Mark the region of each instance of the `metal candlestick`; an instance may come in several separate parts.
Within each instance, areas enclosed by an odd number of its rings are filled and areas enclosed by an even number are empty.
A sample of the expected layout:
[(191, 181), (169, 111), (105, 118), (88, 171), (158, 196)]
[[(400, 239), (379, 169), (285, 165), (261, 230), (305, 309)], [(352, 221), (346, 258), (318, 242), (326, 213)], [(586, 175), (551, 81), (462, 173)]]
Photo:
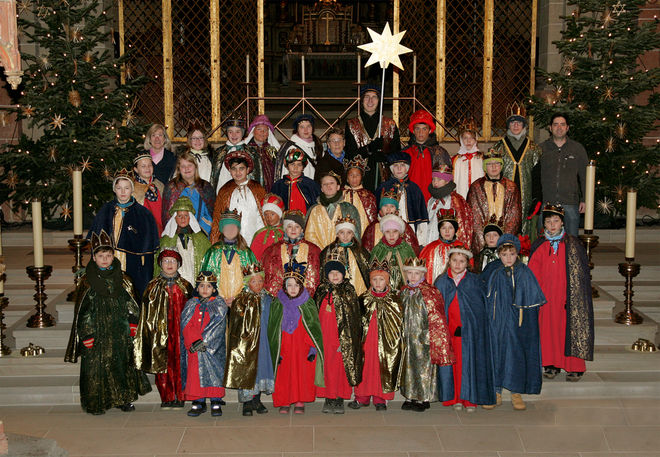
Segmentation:
[[(592, 278), (591, 272), (594, 268), (594, 264), (592, 260), (592, 250), (597, 247), (599, 241), (599, 237), (593, 234), (593, 230), (584, 230), (584, 234), (580, 235), (579, 237), (585, 247), (587, 254), (589, 262), (590, 276), (590, 281)], [(599, 298), (599, 293), (597, 289), (592, 285), (592, 298)]]
[(29, 266), (26, 269), (28, 276), (36, 282), (35, 288), (36, 292), (34, 296), (33, 296), (37, 304), (35, 305), (36, 313), (28, 319), (26, 326), (30, 328), (45, 328), (55, 326), (55, 321), (54, 317), (45, 311), (47, 294), (44, 292), (45, 288), (45, 282), (51, 275), (53, 267), (49, 265), (46, 265), (41, 267)]
[[(6, 326), (4, 322), (4, 310), (8, 305), (8, 298), (3, 295), (5, 294), (0, 294), (0, 357), (6, 356), (10, 355), (12, 351), (9, 347), (4, 344), (4, 341), (6, 337), (5, 330), (6, 332)], [(1, 276), (0, 281), (4, 280)]]
[(625, 309), (616, 315), (615, 320), (616, 323), (628, 325), (640, 325), (643, 321), (643, 317), (633, 310), (633, 278), (639, 274), (640, 270), (640, 264), (634, 262), (634, 258), (626, 258), (626, 262), (618, 264), (619, 273), (626, 278), (625, 283), (624, 300)]
[(72, 267), (72, 271), (74, 274), (74, 290), (67, 295), (67, 301), (74, 302), (76, 299), (76, 292), (78, 288), (80, 281), (80, 276), (76, 274), (82, 267), (82, 253), (86, 248), (90, 241), (82, 237), (82, 235), (74, 235), (74, 238), (69, 240), (68, 241), (69, 246), (73, 249), (74, 253), (74, 266)]

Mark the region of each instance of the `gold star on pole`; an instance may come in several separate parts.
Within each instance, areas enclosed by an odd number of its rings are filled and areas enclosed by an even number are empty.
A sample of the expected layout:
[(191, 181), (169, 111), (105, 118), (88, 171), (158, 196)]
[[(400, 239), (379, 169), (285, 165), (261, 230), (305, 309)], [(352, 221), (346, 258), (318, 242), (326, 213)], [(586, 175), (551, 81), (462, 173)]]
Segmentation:
[(53, 162), (56, 162), (56, 155), (57, 151), (55, 146), (51, 146), (48, 151), (49, 156), (49, 160)]
[(63, 125), (65, 125), (64, 121), (66, 118), (58, 114), (56, 114), (53, 118), (52, 122), (48, 124), (53, 126), (53, 129), (58, 128), (60, 131)]
[(68, 219), (72, 217), (72, 210), (66, 202), (62, 208), (62, 216), (65, 221)]
[(80, 162), (80, 165), (83, 172), (92, 169), (91, 162), (90, 158), (89, 157)]
[(25, 117), (30, 118), (35, 114), (35, 110), (34, 109), (31, 105), (27, 105), (22, 108), (22, 113)]
[(389, 23), (386, 24), (381, 35), (369, 28), (368, 29), (372, 42), (357, 47), (372, 54), (364, 66), (367, 67), (375, 63), (379, 63), (381, 68), (385, 69), (391, 64), (403, 70), (403, 67), (399, 55), (412, 52), (412, 50), (400, 44), (400, 42), (406, 32), (405, 31), (392, 35)]
[(612, 11), (617, 17), (621, 15), (620, 14), (628, 12), (625, 9), (625, 5), (619, 0), (616, 4), (612, 6)]

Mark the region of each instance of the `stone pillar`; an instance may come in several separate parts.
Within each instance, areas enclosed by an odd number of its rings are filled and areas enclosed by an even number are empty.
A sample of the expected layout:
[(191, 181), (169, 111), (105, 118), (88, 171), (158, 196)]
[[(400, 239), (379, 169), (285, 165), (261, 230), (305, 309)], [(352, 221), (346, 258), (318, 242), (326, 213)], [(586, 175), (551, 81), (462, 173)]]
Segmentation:
[[(561, 33), (563, 26), (563, 22), (560, 16), (570, 14), (572, 8), (566, 5), (566, 0), (538, 0), (538, 26), (537, 30), (538, 40), (537, 54), (539, 67), (549, 71), (559, 71), (561, 68), (561, 60), (556, 47), (552, 42), (561, 39)], [(542, 87), (537, 87), (537, 89), (542, 89)]]

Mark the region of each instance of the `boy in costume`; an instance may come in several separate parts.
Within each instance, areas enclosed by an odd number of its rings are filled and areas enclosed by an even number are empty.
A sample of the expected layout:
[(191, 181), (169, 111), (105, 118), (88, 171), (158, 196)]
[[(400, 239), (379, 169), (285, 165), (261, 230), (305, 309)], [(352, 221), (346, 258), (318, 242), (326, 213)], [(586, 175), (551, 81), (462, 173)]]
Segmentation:
[(471, 116), (462, 120), (458, 130), (460, 145), (458, 152), (452, 159), (453, 174), (456, 185), (456, 192), (466, 199), (468, 194), (469, 189), (472, 183), (484, 176), (483, 155), (478, 148), (478, 143), (479, 129), (476, 124), (475, 120)]
[(438, 277), (446, 270), (448, 259), (448, 255), (451, 248), (458, 245), (462, 245), (456, 236), (459, 226), (456, 215), (453, 209), (446, 210), (440, 209), (437, 214), (440, 238), (432, 242), (425, 247), (419, 255), (420, 259), (424, 259), (426, 268), (426, 280), (429, 284), (433, 284)]
[(232, 311), (229, 316), (227, 350), (227, 361), (224, 384), (226, 388), (238, 389), (239, 402), (243, 403), (242, 410), (243, 416), (252, 416), (255, 410), (259, 415), (269, 412), (261, 401), (261, 393), (272, 394), (274, 387), (274, 375), (268, 339), (268, 323), (272, 298), (264, 288), (264, 276), (263, 269), (259, 263), (255, 263), (244, 269), (243, 274), (246, 286), (238, 295), (232, 304)]
[(307, 164), (308, 159), (304, 152), (298, 148), (292, 148), (286, 154), (284, 160), (288, 174), (275, 182), (272, 188), (272, 193), (276, 194), (283, 200), (286, 210), (298, 210), (305, 214), (312, 205), (314, 205), (321, 192), (319, 185), (312, 179), (304, 175), (303, 172)]
[(408, 258), (415, 258), (416, 256), (412, 248), (402, 237), (407, 224), (398, 216), (394, 214), (390, 214), (381, 219), (381, 226), (383, 233), (381, 241), (375, 246), (371, 252), (370, 263), (376, 260), (380, 262), (387, 261), (389, 268), (390, 286), (395, 290), (399, 290), (404, 285), (405, 281), (403, 273), (403, 265)]
[[(231, 173), (227, 165), (226, 160), (227, 155), (236, 151), (242, 151), (251, 157), (253, 162), (258, 161), (257, 152), (243, 140), (245, 133), (245, 120), (233, 115), (223, 123), (223, 127), (226, 133), (227, 139), (226, 143), (217, 149), (215, 155), (211, 179), (211, 183), (216, 193), (221, 189), (223, 185), (232, 180)], [(260, 170), (253, 170), (252, 176), (255, 181), (260, 182), (261, 178), (259, 172)]]
[(367, 163), (367, 159), (363, 159), (359, 154), (352, 160), (344, 160), (344, 168), (346, 177), (343, 191), (344, 201), (354, 205), (360, 216), (360, 223), (361, 231), (360, 236), (362, 236), (368, 225), (376, 220), (378, 211), (374, 194), (363, 187), (362, 182), (365, 174), (368, 169)]
[(296, 210), (284, 212), (283, 220), (284, 238), (271, 246), (264, 251), (263, 262), (266, 284), (266, 288), (271, 295), (275, 296), (282, 287), (284, 276), (284, 266), (293, 260), (297, 263), (306, 264), (304, 286), (310, 294), (314, 294), (320, 282), (320, 249), (314, 244), (304, 239), (305, 218), (301, 211)]
[(324, 265), (324, 279), (316, 292), (315, 296), (322, 333), (324, 353), (324, 387), (317, 387), (317, 396), (325, 399), (322, 413), (344, 414), (344, 399), (351, 399), (353, 387), (361, 382), (363, 364), (361, 315), (358, 299), (354, 288), (345, 276), (345, 268), (339, 252), (330, 253)]
[(492, 262), (498, 259), (497, 246), (498, 239), (503, 235), (502, 222), (497, 220), (497, 216), (493, 214), (483, 230), (484, 246), (477, 257), (475, 264), (475, 273), (479, 274)]
[(402, 353), (400, 373), (400, 385), (401, 393), (406, 399), (401, 409), (422, 412), (430, 407), (430, 402), (438, 401), (437, 376), (437, 367), (451, 365), (455, 360), (452, 349), (444, 311), (445, 303), (439, 291), (425, 280), (426, 268), (424, 259), (408, 258), (403, 266), (406, 277), (406, 284), (401, 293), (401, 300), (404, 311), (402, 335)]
[(316, 304), (303, 284), (305, 280), (305, 266), (293, 261), (286, 265), (282, 286), (271, 306), (268, 327), (268, 335), (275, 378), (275, 388), (273, 394), (273, 406), (278, 407), (281, 414), (289, 414), (290, 405), (294, 405), (294, 414), (303, 414), (305, 410), (304, 402), (314, 402), (316, 395), (316, 386), (324, 387), (324, 376), (323, 372), (324, 360), (322, 334)]
[(284, 209), (284, 204), (281, 198), (275, 194), (269, 193), (264, 196), (261, 203), (262, 210), (265, 226), (255, 232), (250, 248), (259, 262), (263, 262), (263, 256), (266, 249), (283, 238), (284, 234), (281, 222)]
[(181, 371), (183, 393), (186, 400), (192, 400), (192, 406), (186, 415), (196, 417), (207, 411), (206, 398), (210, 398), (211, 415), (215, 417), (222, 416), (222, 406), (225, 393), (223, 381), (226, 359), (226, 317), (229, 309), (223, 299), (219, 297), (216, 285), (216, 276), (210, 271), (203, 271), (197, 276), (196, 293), (186, 304), (181, 315), (181, 323), (182, 329), (180, 341)]
[(586, 370), (586, 360), (593, 360), (594, 342), (594, 323), (590, 273), (585, 249), (579, 239), (566, 233), (564, 227), (564, 207), (547, 203), (542, 214), (545, 230), (532, 246), (530, 259), (528, 265), (538, 280), (547, 302), (539, 312), (539, 323), (544, 377), (552, 379), (563, 369), (567, 372), (566, 381), (575, 382), (579, 381)]
[(243, 286), (242, 269), (256, 262), (256, 259), (245, 240), (240, 234), (241, 226), (241, 216), (236, 210), (223, 213), (220, 217), (218, 225), (220, 240), (211, 246), (207, 252), (202, 262), (202, 271), (211, 270), (218, 279), (219, 296), (230, 306), (233, 299), (241, 290)]
[(137, 202), (149, 210), (154, 217), (158, 228), (158, 232), (162, 231), (163, 226), (162, 211), (164, 184), (154, 177), (154, 167), (151, 155), (149, 151), (139, 151), (133, 161), (134, 166), (133, 171), (133, 179), (134, 183), (133, 196)]
[(425, 246), (440, 238), (438, 227), (438, 212), (441, 210), (448, 210), (452, 209), (456, 214), (456, 219), (458, 223), (458, 227), (456, 231), (456, 239), (466, 246), (470, 246), (472, 240), (473, 224), (472, 210), (463, 197), (455, 191), (456, 186), (453, 180), (452, 170), (450, 165), (441, 164), (433, 169), (431, 183), (428, 188), (431, 196), (427, 203), (427, 210), (429, 217), (427, 236), (427, 240), (421, 240), (419, 243)]
[(182, 259), (178, 252), (172, 249), (163, 249), (157, 258), (161, 271), (147, 286), (142, 298), (142, 305), (135, 343), (135, 354), (136, 366), (143, 371), (156, 374), (156, 383), (161, 399), (161, 409), (180, 408), (184, 406), (181, 383), (179, 343), (181, 330), (180, 317), (184, 306), (192, 294), (193, 290), (192, 285), (178, 274)]
[[(399, 194), (394, 190), (386, 191), (380, 196), (379, 203), (379, 212), (377, 217), (365, 230), (362, 236), (362, 245), (367, 251), (371, 252), (376, 244), (382, 239), (383, 234), (380, 222), (382, 218), (390, 214), (398, 215), (399, 199)], [(412, 248), (416, 255), (420, 254), (421, 249), (414, 231), (410, 226), (406, 224), (404, 235), (404, 239)]]
[(81, 407), (85, 412), (96, 415), (104, 414), (106, 410), (117, 407), (124, 411), (134, 411), (133, 401), (152, 390), (144, 373), (136, 369), (133, 351), (133, 341), (137, 327), (139, 307), (134, 298), (134, 292), (130, 279), (122, 273), (119, 260), (115, 258), (110, 236), (103, 229), (99, 234), (91, 233), (92, 258), (88, 264), (77, 289), (73, 323), (64, 361), (74, 363), (81, 357), (80, 382), (80, 395)]
[(539, 332), (539, 309), (546, 301), (542, 291), (533, 273), (518, 257), (520, 242), (518, 238), (510, 234), (504, 234), (498, 241), (497, 246), (499, 259), (488, 265), (487, 302), (487, 308), (490, 314), (491, 336), (496, 394), (496, 405), (501, 404), (501, 389), (508, 389), (510, 393), (514, 410), (525, 410), (526, 406), (520, 394), (540, 394), (542, 382), (541, 350)]
[(357, 229), (354, 220), (349, 216), (338, 219), (335, 226), (336, 240), (321, 251), (321, 261), (323, 265), (329, 260), (330, 256), (335, 254), (339, 256), (340, 260), (346, 269), (345, 276), (355, 289), (358, 296), (364, 293), (368, 288), (369, 283), (368, 264), (370, 254), (360, 244), (357, 235)]
[(347, 405), (353, 409), (357, 409), (368, 406), (372, 400), (377, 411), (382, 411), (387, 409), (386, 401), (394, 399), (394, 391), (398, 388), (398, 384), (401, 355), (403, 308), (398, 292), (390, 287), (389, 267), (387, 263), (375, 261), (370, 264), (370, 282), (371, 288), (359, 297), (362, 314), (362, 326), (364, 361), (362, 376), (362, 382), (354, 388), (355, 399)]
[[(205, 254), (212, 244), (202, 230), (195, 216), (195, 210), (191, 200), (187, 197), (181, 197), (174, 204), (169, 212), (171, 216), (164, 229), (160, 242), (161, 249), (175, 249), (181, 256), (182, 260), (178, 271), (185, 280), (193, 284), (200, 270), (201, 263)], [(154, 270), (154, 276), (158, 276), (160, 272), (160, 266), (157, 261)]]

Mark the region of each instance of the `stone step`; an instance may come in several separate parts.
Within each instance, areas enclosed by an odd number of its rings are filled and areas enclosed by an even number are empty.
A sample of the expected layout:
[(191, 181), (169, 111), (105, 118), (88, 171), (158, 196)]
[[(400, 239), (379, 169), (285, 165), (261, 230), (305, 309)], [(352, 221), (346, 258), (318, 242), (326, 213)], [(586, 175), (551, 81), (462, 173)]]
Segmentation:
[(11, 332), (16, 344), (16, 348), (22, 348), (26, 346), (30, 343), (44, 347), (46, 350), (55, 349), (65, 349), (67, 345), (71, 329), (71, 323), (60, 323), (52, 327), (46, 328), (29, 328), (24, 325), (19, 325), (14, 327)]
[(655, 342), (658, 327), (657, 323), (646, 316), (642, 317), (646, 317), (643, 323), (639, 325), (629, 326), (616, 323), (612, 318), (597, 318), (594, 320), (595, 336), (595, 346), (617, 346), (628, 347), (639, 338), (644, 338)]

